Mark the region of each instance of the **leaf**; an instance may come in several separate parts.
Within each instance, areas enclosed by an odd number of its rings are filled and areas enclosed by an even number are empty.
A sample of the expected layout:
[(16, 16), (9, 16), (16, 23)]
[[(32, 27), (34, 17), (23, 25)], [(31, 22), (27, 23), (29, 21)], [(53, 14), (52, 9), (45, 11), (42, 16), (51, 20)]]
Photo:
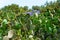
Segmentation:
[(14, 33), (14, 31), (13, 30), (9, 30), (8, 33), (8, 38), (12, 38)]

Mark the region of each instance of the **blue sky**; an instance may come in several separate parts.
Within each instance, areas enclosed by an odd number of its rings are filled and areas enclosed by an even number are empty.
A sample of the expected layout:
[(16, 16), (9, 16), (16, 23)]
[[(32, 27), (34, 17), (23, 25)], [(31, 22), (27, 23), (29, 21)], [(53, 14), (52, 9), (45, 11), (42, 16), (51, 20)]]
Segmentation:
[(0, 8), (1, 8), (8, 5), (14, 4), (18, 4), (20, 6), (28, 6), (30, 9), (33, 5), (37, 5), (40, 6), (45, 4), (46, 2), (46, 1), (50, 2), (51, 1), (55, 1), (57, 0), (0, 0)]

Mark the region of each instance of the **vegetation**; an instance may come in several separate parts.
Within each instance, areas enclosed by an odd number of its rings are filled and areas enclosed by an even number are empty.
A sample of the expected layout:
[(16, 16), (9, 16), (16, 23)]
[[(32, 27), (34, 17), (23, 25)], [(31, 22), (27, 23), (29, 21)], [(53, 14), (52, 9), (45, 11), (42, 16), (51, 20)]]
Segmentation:
[[(32, 9), (28, 9), (28, 7), (27, 6), (24, 6), (24, 7), (19, 7), (18, 5), (14, 4), (3, 7), (5, 7), (0, 9), (0, 40), (60, 40), (60, 3), (59, 0), (56, 2), (53, 3), (53, 2), (47, 3), (46, 6), (33, 6)], [(33, 12), (33, 10), (35, 11), (35, 10), (40, 11), (37, 13), (36, 12)], [(27, 14), (27, 12), (30, 12), (30, 13)], [(33, 12), (31, 15), (30, 14), (31, 12)], [(39, 13), (40, 12), (40, 13)]]

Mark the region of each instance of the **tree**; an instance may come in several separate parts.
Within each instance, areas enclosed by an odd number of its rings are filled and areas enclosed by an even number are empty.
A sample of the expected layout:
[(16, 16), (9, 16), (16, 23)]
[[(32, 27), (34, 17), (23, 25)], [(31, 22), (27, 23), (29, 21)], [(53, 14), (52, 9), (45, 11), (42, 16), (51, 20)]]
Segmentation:
[(26, 12), (28, 10), (28, 6), (25, 6), (23, 7)]
[(40, 10), (40, 7), (38, 6), (32, 6), (32, 9), (35, 10)]
[(11, 4), (11, 5), (6, 6), (3, 8), (2, 9), (2, 10), (8, 12), (12, 12), (10, 11), (17, 13), (19, 12), (19, 6), (15, 4)]

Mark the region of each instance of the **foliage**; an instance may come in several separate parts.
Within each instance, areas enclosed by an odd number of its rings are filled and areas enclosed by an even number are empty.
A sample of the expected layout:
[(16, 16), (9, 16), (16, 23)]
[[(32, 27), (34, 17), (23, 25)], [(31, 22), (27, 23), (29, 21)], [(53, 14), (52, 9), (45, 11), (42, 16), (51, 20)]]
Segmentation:
[[(0, 40), (5, 39), (7, 37), (7, 39), (11, 39), (11, 40), (60, 40), (60, 38), (59, 38), (60, 36), (59, 36), (60, 35), (60, 6), (59, 6), (59, 2), (54, 2), (54, 3), (46, 5), (46, 7), (43, 6), (40, 7), (39, 6), (33, 6), (32, 9), (28, 9), (28, 7), (27, 6), (24, 6), (24, 7), (20, 7), (17, 5), (16, 4), (12, 4), (13, 5), (6, 6), (0, 10)], [(37, 13), (32, 14), (32, 16), (26, 13), (26, 12), (29, 12), (32, 11), (33, 8), (34, 10), (39, 10), (39, 11), (42, 11), (39, 14)], [(11, 35), (11, 37), (6, 35)], [(12, 33), (11, 31), (13, 31)], [(13, 34), (14, 34), (14, 35)], [(10, 37), (10, 38), (9, 37)], [(11, 38), (12, 37), (12, 38)]]

